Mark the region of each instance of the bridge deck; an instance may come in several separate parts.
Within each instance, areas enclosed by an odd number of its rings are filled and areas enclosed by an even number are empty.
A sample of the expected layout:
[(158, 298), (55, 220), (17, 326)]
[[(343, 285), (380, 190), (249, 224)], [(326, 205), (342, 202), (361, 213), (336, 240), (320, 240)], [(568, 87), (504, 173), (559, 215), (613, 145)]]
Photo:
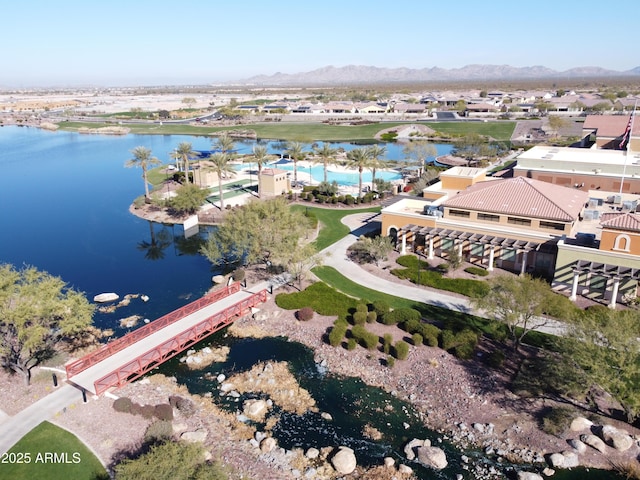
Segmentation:
[(96, 391), (95, 382), (130, 362), (135, 360), (145, 353), (159, 346), (211, 317), (217, 313), (231, 307), (237, 303), (247, 299), (254, 295), (252, 292), (241, 290), (190, 314), (159, 330), (101, 361), (83, 371), (72, 376), (69, 381), (86, 390), (93, 393), (102, 393)]

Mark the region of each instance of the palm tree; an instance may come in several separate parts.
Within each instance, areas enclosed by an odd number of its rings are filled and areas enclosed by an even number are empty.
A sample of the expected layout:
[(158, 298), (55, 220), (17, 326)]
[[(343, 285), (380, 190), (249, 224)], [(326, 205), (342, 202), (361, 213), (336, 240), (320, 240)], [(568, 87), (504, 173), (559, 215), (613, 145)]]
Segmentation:
[(256, 145), (253, 149), (253, 158), (247, 156), (247, 162), (256, 163), (258, 170), (258, 197), (261, 198), (261, 182), (260, 178), (263, 166), (267, 161), (270, 155), (267, 152), (267, 145)]
[(185, 183), (189, 185), (189, 157), (197, 155), (197, 153), (193, 151), (191, 142), (181, 142), (171, 155), (175, 159), (181, 160), (185, 173)]
[(233, 151), (235, 142), (233, 140), (227, 133), (222, 133), (216, 140), (213, 144), (213, 148), (218, 150), (222, 153), (229, 154)]
[(224, 210), (224, 198), (222, 180), (223, 176), (235, 176), (235, 171), (230, 163), (231, 157), (227, 153), (217, 152), (209, 156), (207, 160), (211, 163), (212, 170), (216, 172), (218, 177), (218, 191), (220, 199), (220, 209)]
[(306, 153), (304, 150), (305, 144), (298, 142), (289, 142), (285, 151), (289, 156), (293, 162), (294, 166), (294, 184), (297, 188), (298, 183), (297, 180), (297, 162), (304, 159), (306, 157)]
[(328, 165), (335, 164), (335, 157), (337, 154), (337, 149), (331, 148), (329, 144), (325, 142), (322, 146), (322, 148), (314, 148), (314, 152), (321, 159), (313, 163), (320, 163), (323, 165), (324, 173), (324, 183), (327, 184), (328, 183), (327, 176), (327, 169)]
[(372, 172), (372, 177), (371, 186), (372, 190), (376, 190), (375, 181), (376, 169), (387, 167), (387, 162), (380, 158), (385, 156), (387, 152), (386, 147), (375, 144), (368, 147), (368, 153), (370, 157), (370, 162), (369, 167)]
[(162, 164), (160, 160), (152, 156), (152, 150), (143, 146), (137, 146), (130, 152), (134, 157), (125, 163), (125, 167), (129, 168), (132, 167), (138, 167), (142, 168), (142, 177), (144, 182), (145, 192), (145, 198), (149, 199), (149, 192), (147, 174), (148, 167)]
[(357, 169), (359, 174), (359, 179), (358, 198), (362, 198), (362, 174), (364, 169), (369, 167), (371, 158), (367, 148), (357, 148), (352, 150), (347, 153), (347, 167)]

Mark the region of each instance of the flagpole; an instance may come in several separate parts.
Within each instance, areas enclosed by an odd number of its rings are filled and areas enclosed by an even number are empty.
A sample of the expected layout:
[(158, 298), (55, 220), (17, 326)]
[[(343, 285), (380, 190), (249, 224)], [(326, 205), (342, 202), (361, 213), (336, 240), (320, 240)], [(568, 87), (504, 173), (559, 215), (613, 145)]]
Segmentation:
[(629, 145), (630, 145), (633, 132), (634, 123), (635, 119), (635, 112), (638, 104), (638, 100), (636, 99), (632, 113), (631, 111), (631, 116), (629, 126), (629, 130), (626, 145), (625, 157), (623, 169), (623, 173), (621, 178), (621, 182), (619, 194), (622, 195), (624, 180), (626, 172), (627, 161), (629, 153)]

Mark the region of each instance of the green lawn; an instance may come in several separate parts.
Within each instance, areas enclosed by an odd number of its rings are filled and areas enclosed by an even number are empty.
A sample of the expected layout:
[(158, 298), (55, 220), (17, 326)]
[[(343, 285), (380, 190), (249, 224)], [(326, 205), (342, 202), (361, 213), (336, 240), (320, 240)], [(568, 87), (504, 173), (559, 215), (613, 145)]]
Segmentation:
[[(43, 422), (26, 435), (2, 458), (3, 462), (0, 466), (0, 479), (29, 480), (33, 479), (44, 480), (82, 480), (109, 479), (108, 474), (98, 459), (79, 439), (69, 432), (48, 422)], [(17, 463), (21, 459), (23, 463)]]
[(314, 244), (318, 252), (344, 237), (350, 232), (349, 228), (340, 221), (344, 216), (364, 212), (379, 212), (381, 207), (372, 207), (360, 209), (329, 209), (313, 207), (307, 207), (303, 205), (295, 205), (290, 208), (295, 210), (302, 211), (308, 210), (308, 212), (314, 214), (321, 224), (321, 229), (318, 236)]
[[(293, 123), (280, 122), (252, 124), (229, 127), (195, 126), (180, 124), (131, 124), (127, 123), (122, 126), (130, 129), (132, 134), (172, 134), (205, 136), (218, 131), (243, 129), (254, 130), (259, 138), (268, 139), (305, 142), (324, 141), (373, 141), (376, 134), (381, 130), (407, 124), (407, 122), (374, 123), (363, 125), (328, 125), (320, 123)], [(515, 127), (515, 122), (503, 121), (491, 122), (413, 122), (424, 124), (445, 135), (458, 136), (473, 133), (490, 136), (498, 140), (509, 140)], [(77, 131), (80, 127), (97, 128), (117, 125), (117, 122), (61, 122), (59, 125), (62, 130)]]

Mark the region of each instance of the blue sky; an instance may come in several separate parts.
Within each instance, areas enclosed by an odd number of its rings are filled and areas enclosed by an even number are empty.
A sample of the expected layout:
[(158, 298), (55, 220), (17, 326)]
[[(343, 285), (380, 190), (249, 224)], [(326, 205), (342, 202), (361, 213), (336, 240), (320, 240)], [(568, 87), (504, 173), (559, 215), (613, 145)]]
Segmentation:
[(640, 3), (636, 0), (584, 1), (540, 0), (533, 2), (493, 0), (361, 0), (247, 0), (231, 1), (209, 0), (116, 0), (97, 2), (93, 0), (25, 0), (3, 3), (0, 25), (0, 87), (121, 85), (197, 84), (244, 79), (257, 74), (296, 73), (327, 66), (364, 65), (381, 67), (458, 68), (470, 64), (506, 64), (519, 67), (541, 65), (561, 71), (578, 66), (596, 66), (623, 71), (640, 65), (640, 56), (634, 44), (634, 26), (640, 14)]

